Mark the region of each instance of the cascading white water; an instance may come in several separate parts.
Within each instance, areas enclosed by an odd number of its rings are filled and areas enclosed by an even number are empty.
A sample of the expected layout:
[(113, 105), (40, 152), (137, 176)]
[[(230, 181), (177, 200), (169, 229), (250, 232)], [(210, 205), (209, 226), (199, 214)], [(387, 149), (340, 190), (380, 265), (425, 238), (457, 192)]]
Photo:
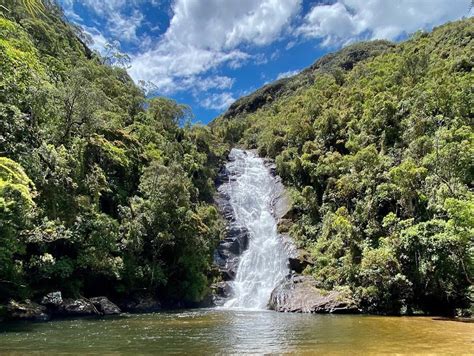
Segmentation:
[(275, 179), (264, 165), (264, 161), (252, 152), (234, 149), (230, 153), (230, 161), (226, 166), (231, 176), (237, 177), (234, 181), (226, 186), (227, 191), (237, 224), (246, 228), (249, 233), (249, 246), (240, 259), (235, 279), (232, 283), (232, 298), (225, 303), (224, 307), (259, 309), (266, 309), (272, 291), (276, 286), (288, 273), (287, 261), (288, 256), (283, 243), (277, 232), (277, 223), (272, 214), (272, 195), (275, 184)]

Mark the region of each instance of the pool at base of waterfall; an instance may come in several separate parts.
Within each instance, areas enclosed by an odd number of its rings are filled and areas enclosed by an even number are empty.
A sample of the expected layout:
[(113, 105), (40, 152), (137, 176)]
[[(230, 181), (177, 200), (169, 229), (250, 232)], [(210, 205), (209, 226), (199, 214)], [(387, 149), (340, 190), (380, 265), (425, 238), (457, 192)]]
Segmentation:
[(402, 354), (428, 353), (474, 354), (474, 324), (441, 320), (428, 317), (385, 317), (371, 316), (290, 314), (267, 311), (258, 312), (210, 309), (202, 309), (139, 315), (125, 315), (111, 318), (93, 319), (61, 320), (43, 323), (26, 323), (0, 324), (0, 355), (43, 354), (47, 355), (68, 354), (94, 355), (169, 354), (241, 354), (288, 353), (309, 354), (313, 353), (368, 354), (393, 353)]

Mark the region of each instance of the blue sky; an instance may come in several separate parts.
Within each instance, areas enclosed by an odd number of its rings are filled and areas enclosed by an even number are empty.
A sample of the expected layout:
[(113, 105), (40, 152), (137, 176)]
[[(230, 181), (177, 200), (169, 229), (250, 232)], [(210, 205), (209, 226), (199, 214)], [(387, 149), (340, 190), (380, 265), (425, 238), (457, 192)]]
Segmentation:
[(114, 43), (131, 58), (129, 72), (135, 82), (146, 81), (152, 94), (170, 97), (191, 107), (195, 116), (195, 121), (206, 123), (222, 113), (236, 99), (278, 78), (291, 75), (313, 63), (319, 57), (356, 41), (374, 39), (386, 39), (397, 41), (420, 29), (428, 30), (437, 25), (466, 16), (472, 16), (472, 9), (469, 14), (470, 0), (270, 0), (59, 0), (68, 19), (82, 27), (92, 40), (91, 47), (104, 54), (107, 43)]

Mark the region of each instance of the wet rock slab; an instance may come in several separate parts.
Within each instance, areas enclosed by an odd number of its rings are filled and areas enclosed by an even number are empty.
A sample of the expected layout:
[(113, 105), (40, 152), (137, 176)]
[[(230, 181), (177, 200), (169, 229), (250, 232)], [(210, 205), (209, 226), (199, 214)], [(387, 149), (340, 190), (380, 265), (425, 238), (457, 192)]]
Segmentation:
[(214, 262), (220, 272), (221, 276), (224, 281), (229, 281), (235, 278), (236, 272), (241, 254), (247, 249), (249, 241), (248, 229), (237, 224), (234, 214), (234, 210), (230, 202), (230, 197), (228, 194), (228, 186), (232, 184), (236, 177), (229, 172), (224, 166), (218, 176), (216, 183), (218, 186), (218, 193), (215, 197), (215, 202), (224, 218), (226, 219), (227, 223), (225, 238), (219, 244), (214, 254)]
[(100, 315), (100, 313), (91, 301), (83, 298), (78, 299), (64, 299), (62, 304), (56, 312), (55, 314), (68, 317), (70, 316), (74, 317), (79, 316), (85, 316)]
[(211, 286), (212, 293), (211, 294), (212, 301), (211, 305), (216, 306), (223, 306), (228, 299), (231, 295), (232, 289), (230, 283), (226, 281), (223, 281), (215, 283)]
[(281, 312), (308, 313), (324, 313), (353, 314), (360, 313), (360, 310), (352, 298), (337, 291), (324, 291), (316, 288), (316, 282), (312, 276), (305, 276), (293, 275), (281, 282), (272, 292), (269, 304), (270, 309)]

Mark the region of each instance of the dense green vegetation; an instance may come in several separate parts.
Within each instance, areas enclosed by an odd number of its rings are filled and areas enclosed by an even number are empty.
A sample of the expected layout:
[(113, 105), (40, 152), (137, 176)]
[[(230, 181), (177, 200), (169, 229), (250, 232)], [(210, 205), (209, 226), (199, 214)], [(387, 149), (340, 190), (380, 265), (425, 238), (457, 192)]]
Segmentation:
[[(350, 289), (365, 309), (372, 312), (397, 313), (403, 311), (447, 312), (468, 306), (474, 269), (474, 196), (472, 191), (474, 178), (473, 84), (474, 22), (472, 18), (439, 27), (429, 34), (417, 33), (409, 40), (396, 46), (387, 46), (381, 51), (381, 42), (358, 44), (321, 61), (334, 63), (325, 70), (306, 71), (305, 75), (314, 75), (313, 79), (293, 91), (279, 92), (277, 99), (258, 98), (258, 93), (233, 105), (231, 112), (212, 123), (215, 132), (227, 141), (258, 149), (259, 154), (275, 158), (278, 172), (292, 189), (294, 204), (291, 234), (301, 246), (309, 251), (315, 264), (304, 272), (313, 275), (323, 289)], [(362, 54), (363, 61), (357, 63), (359, 55), (347, 66), (347, 53)]]
[(275, 158), (278, 172), (290, 188), (294, 203), (290, 233), (301, 247), (309, 251), (315, 265), (304, 270), (315, 277), (321, 289), (342, 289), (352, 293), (367, 311), (389, 313), (404, 311), (447, 312), (470, 305), (474, 267), (474, 178), (473, 85), (474, 19), (468, 19), (436, 28), (431, 34), (419, 33), (398, 46), (384, 41), (361, 43), (325, 57), (297, 76), (274, 83), (235, 103), (227, 113), (212, 124), (212, 128), (188, 124), (192, 115), (187, 107), (165, 98), (147, 99), (120, 65), (125, 57), (112, 47), (106, 59), (87, 49), (87, 38), (76, 28), (66, 23), (60, 9), (51, 1), (7, 1), (0, 7), (0, 304), (12, 299), (38, 298), (50, 291), (61, 290), (65, 296), (107, 295), (114, 298), (126, 298), (137, 294), (156, 295), (161, 300), (195, 302), (205, 297), (212, 275), (212, 253), (222, 234), (222, 221), (212, 202), (215, 175), (230, 145), (238, 144), (257, 149), (261, 155)]
[(111, 58), (102, 58), (89, 50), (80, 38), (84, 37), (78, 30), (65, 22), (59, 8), (49, 1), (44, 1), (44, 7), (31, 7), (34, 1), (7, 1), (0, 11), (0, 303), (16, 298), (35, 298), (55, 290), (61, 290), (65, 296), (91, 296), (105, 294), (116, 298), (141, 293), (150, 294), (164, 300), (191, 302), (202, 300), (208, 289), (213, 251), (222, 231), (220, 218), (212, 203), (214, 176), (228, 147), (215, 139), (207, 127), (189, 125), (190, 109), (165, 98), (146, 99), (142, 90), (134, 84), (124, 69), (102, 63), (114, 63), (120, 54), (111, 53)]

